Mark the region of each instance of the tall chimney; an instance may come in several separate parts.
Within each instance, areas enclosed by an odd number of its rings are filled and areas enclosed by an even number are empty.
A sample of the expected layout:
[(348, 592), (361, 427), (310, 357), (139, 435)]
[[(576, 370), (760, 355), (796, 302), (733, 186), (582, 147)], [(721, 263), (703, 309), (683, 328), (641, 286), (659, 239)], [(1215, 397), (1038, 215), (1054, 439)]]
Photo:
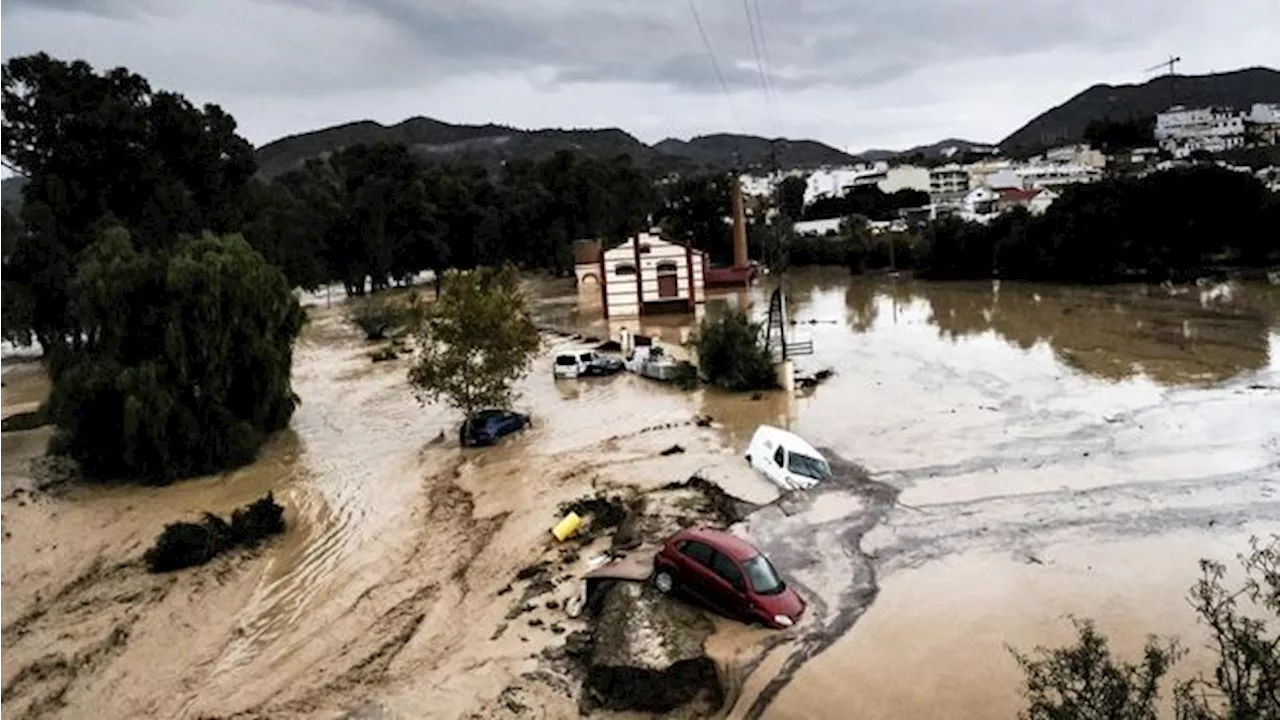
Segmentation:
[(746, 268), (748, 264), (748, 258), (744, 206), (739, 176), (735, 173), (732, 180), (732, 218), (733, 258), (733, 268)]

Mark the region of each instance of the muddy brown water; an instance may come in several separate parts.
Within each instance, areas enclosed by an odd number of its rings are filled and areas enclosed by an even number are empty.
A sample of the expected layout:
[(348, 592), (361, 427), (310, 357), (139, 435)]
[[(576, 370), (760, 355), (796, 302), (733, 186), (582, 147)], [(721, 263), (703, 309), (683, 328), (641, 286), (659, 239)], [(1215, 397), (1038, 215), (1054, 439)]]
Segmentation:
[[(1016, 667), (1004, 648), (1068, 640), (1067, 613), (1096, 617), (1122, 649), (1135, 650), (1148, 631), (1199, 637), (1183, 597), (1201, 556), (1229, 560), (1252, 535), (1280, 530), (1280, 289), (1255, 284), (1102, 288), (852, 279), (835, 271), (794, 271), (787, 279), (795, 337), (814, 341), (814, 355), (796, 359), (801, 373), (831, 367), (836, 376), (813, 391), (753, 399), (706, 390), (686, 394), (631, 375), (564, 383), (551, 380), (549, 355), (578, 342), (553, 336), (523, 387), (521, 406), (535, 416), (533, 430), (490, 451), (458, 451), (455, 420), (446, 409), (419, 404), (406, 389), (404, 362), (371, 364), (364, 344), (342, 320), (341, 307), (314, 306), (296, 352), (295, 389), (304, 400), (292, 423), (249, 468), (162, 488), (85, 489), (19, 504), (11, 490), (30, 480), (22, 460), (39, 451), (43, 431), (4, 434), (4, 717), (100, 713), (101, 717), (230, 715), (282, 717), (337, 716), (372, 700), (387, 717), (457, 717), (498, 694), (510, 678), (538, 666), (534, 656), (559, 636), (506, 618), (513, 598), (498, 593), (519, 568), (543, 555), (556, 504), (604, 483), (655, 486), (700, 471), (753, 503), (771, 503), (778, 492), (745, 469), (741, 451), (760, 422), (788, 427), (850, 466), (848, 482), (764, 508), (739, 529), (768, 551), (811, 601), (809, 618), (788, 633), (766, 633), (723, 622), (708, 649), (728, 667), (735, 717), (1010, 717), (1018, 708)], [(288, 507), (289, 533), (251, 558), (226, 560), (213, 571), (156, 580), (133, 568), (102, 581), (94, 563), (138, 554), (163, 523), (206, 510), (225, 512), (269, 489)], [(532, 284), (543, 322), (603, 337), (625, 327), (681, 343), (693, 329), (687, 316), (604, 321), (595, 294), (558, 282)], [(48, 388), (28, 363), (5, 367), (4, 414), (29, 410)], [(749, 291), (712, 296), (706, 315), (734, 306), (764, 312), (772, 279)], [(82, 660), (76, 673), (19, 674), (52, 652)], [(573, 704), (548, 695), (546, 716), (573, 716)], [(693, 413), (715, 417), (714, 429), (691, 427)], [(114, 628), (126, 629), (127, 643), (102, 642)], [(548, 625), (572, 623), (540, 607)], [(689, 452), (659, 457), (675, 441)]]

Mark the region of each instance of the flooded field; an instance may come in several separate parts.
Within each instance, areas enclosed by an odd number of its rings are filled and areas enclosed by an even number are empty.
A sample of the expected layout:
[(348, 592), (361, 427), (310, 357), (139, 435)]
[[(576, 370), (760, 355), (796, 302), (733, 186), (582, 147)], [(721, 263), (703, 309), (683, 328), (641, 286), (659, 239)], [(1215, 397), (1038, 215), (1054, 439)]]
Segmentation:
[[(407, 388), (404, 360), (374, 365), (338, 306), (315, 305), (295, 355), (295, 390), (304, 400), (291, 425), (247, 468), (166, 488), (38, 489), (46, 429), (4, 434), (4, 717), (437, 717), (486, 716), (511, 680), (539, 671), (539, 654), (579, 625), (555, 609), (573, 594), (587, 558), (565, 560), (554, 588), (525, 611), (510, 587), (517, 570), (547, 557), (557, 504), (604, 486), (656, 487), (699, 471), (734, 494), (761, 505), (778, 499), (774, 488), (748, 471), (740, 456), (756, 424), (772, 423), (799, 433), (849, 467), (848, 481), (758, 510), (741, 527), (813, 601), (805, 623), (781, 635), (722, 623), (708, 650), (726, 665), (733, 717), (1010, 717), (1018, 707), (1016, 667), (1005, 648), (1067, 641), (1066, 613), (1095, 617), (1121, 650), (1134, 651), (1148, 632), (1199, 637), (1184, 595), (1203, 556), (1229, 561), (1253, 535), (1280, 530), (1280, 288), (1247, 285), (1089, 288), (850, 279), (838, 272), (796, 271), (788, 286), (796, 337), (814, 341), (814, 355), (797, 359), (801, 372), (832, 368), (832, 380), (800, 395), (732, 396), (708, 389), (686, 394), (634, 376), (554, 382), (549, 355), (574, 341), (550, 337), (519, 404), (535, 418), (532, 430), (490, 451), (459, 451), (455, 416), (417, 402)], [(147, 576), (137, 559), (164, 523), (246, 503), (270, 488), (287, 508), (288, 533), (259, 551), (172, 576)], [(603, 337), (625, 326), (680, 343), (691, 331), (688, 317), (605, 322), (594, 294), (560, 281), (535, 285), (543, 321)], [(4, 414), (30, 410), (48, 388), (35, 365), (5, 366)], [(508, 716), (576, 717), (576, 704), (553, 688)], [(707, 314), (731, 305), (765, 311), (768, 279), (750, 292), (712, 298)], [(664, 457), (658, 452), (678, 441), (687, 452)], [(716, 419), (709, 429), (692, 424), (695, 414)]]

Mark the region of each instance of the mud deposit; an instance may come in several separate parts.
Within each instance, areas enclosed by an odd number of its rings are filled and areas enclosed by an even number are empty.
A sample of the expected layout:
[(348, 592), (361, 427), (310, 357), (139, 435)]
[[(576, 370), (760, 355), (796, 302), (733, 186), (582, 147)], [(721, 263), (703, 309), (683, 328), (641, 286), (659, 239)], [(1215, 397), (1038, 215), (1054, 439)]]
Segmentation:
[[(343, 322), (341, 306), (314, 305), (295, 354), (294, 385), (303, 402), (291, 424), (246, 469), (162, 487), (85, 487), (70, 481), (69, 469), (41, 456), (50, 432), (28, 416), (3, 433), (3, 717), (8, 718), (498, 718), (579, 716), (593, 651), (591, 616), (568, 613), (599, 555), (645, 544), (695, 519), (728, 526), (765, 550), (810, 603), (804, 621), (784, 632), (760, 631), (679, 605), (718, 676), (721, 704), (694, 650), (677, 714), (775, 718), (1010, 717), (1018, 708), (1016, 669), (1004, 648), (1068, 640), (1064, 613), (1094, 616), (1122, 651), (1137, 649), (1148, 632), (1181, 634), (1195, 648), (1196, 628), (1183, 598), (1201, 556), (1229, 561), (1251, 534), (1280, 530), (1280, 291), (1271, 287), (1089, 288), (853, 281), (838, 273), (793, 273), (789, 282), (796, 340), (813, 340), (815, 355), (798, 359), (798, 374), (834, 370), (821, 385), (796, 394), (732, 397), (706, 389), (687, 394), (632, 375), (555, 382), (549, 369), (553, 353), (602, 341), (623, 327), (680, 343), (693, 329), (687, 318), (605, 323), (594, 291), (577, 294), (565, 282), (538, 286), (538, 313), (548, 326), (571, 327), (579, 337), (550, 335), (516, 409), (532, 414), (532, 428), (488, 450), (457, 449), (456, 417), (413, 400), (404, 355), (374, 364), (362, 333)], [(284, 534), (173, 574), (148, 574), (142, 556), (167, 523), (229, 513), (269, 492), (286, 508)], [(785, 497), (749, 470), (741, 454), (759, 422), (788, 427), (837, 458), (838, 479), (815, 492)], [(3, 416), (34, 412), (49, 387), (35, 364), (4, 364)], [(559, 545), (549, 535), (563, 508), (583, 498), (608, 502), (580, 508), (607, 517), (583, 538)], [(732, 306), (763, 310), (771, 285), (711, 299), (707, 314)], [(640, 685), (654, 678), (625, 671), (606, 684)], [(595, 716), (626, 713), (586, 703)]]

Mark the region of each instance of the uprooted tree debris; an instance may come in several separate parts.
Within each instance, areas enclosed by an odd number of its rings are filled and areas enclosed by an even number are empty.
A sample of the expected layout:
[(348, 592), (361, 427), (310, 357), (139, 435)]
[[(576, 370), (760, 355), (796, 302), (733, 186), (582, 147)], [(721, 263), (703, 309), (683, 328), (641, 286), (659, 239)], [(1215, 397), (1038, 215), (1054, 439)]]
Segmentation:
[(233, 512), (230, 523), (208, 512), (200, 523), (178, 522), (166, 525), (153, 547), (146, 552), (145, 559), (151, 572), (160, 573), (205, 564), (218, 555), (238, 547), (252, 547), (271, 535), (284, 532), (283, 507), (274, 501), (273, 495), (269, 492), (266, 496)]

